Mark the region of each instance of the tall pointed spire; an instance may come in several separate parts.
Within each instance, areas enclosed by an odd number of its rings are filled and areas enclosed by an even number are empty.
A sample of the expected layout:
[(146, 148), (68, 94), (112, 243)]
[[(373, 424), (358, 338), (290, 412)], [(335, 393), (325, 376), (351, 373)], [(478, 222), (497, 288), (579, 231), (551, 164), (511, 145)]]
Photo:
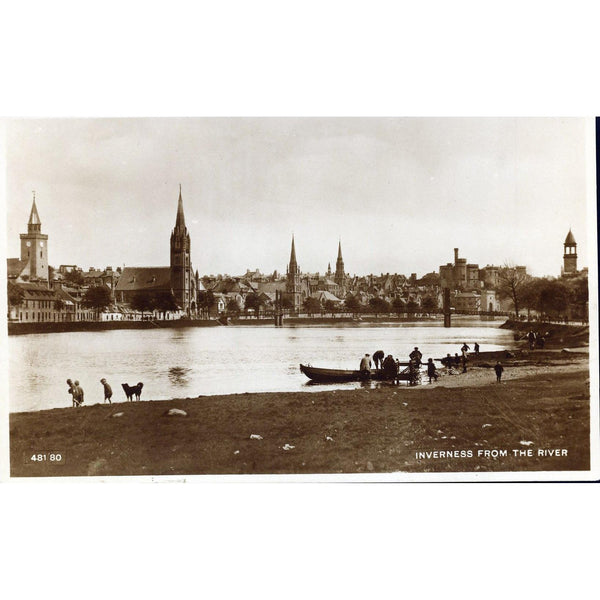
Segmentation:
[(30, 215), (28, 223), (28, 231), (30, 232), (41, 231), (41, 221), (37, 209), (35, 199), (35, 191), (33, 191), (33, 201)]
[(296, 255), (295, 248), (295, 243), (294, 236), (293, 234), (292, 239), (290, 261), (289, 268), (290, 272), (295, 272), (297, 265)]
[(341, 241), (341, 237), (339, 241), (338, 252), (338, 261), (340, 260), (344, 260), (342, 258)]
[(183, 207), (181, 187), (180, 183), (180, 191), (179, 195), (177, 212), (175, 228), (178, 228), (185, 231), (185, 221)]

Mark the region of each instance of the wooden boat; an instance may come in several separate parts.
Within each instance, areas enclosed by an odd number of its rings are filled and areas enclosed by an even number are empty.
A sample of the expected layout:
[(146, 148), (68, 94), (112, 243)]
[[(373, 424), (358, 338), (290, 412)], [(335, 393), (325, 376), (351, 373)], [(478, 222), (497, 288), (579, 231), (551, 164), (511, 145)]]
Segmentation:
[[(333, 383), (359, 381), (363, 380), (364, 377), (359, 370), (351, 370), (335, 369), (319, 368), (300, 364), (300, 371), (306, 375), (312, 381), (318, 383)], [(371, 370), (370, 380), (381, 381), (386, 380), (386, 377), (381, 369)], [(410, 381), (409, 373), (407, 367), (398, 374), (398, 379), (404, 381)]]

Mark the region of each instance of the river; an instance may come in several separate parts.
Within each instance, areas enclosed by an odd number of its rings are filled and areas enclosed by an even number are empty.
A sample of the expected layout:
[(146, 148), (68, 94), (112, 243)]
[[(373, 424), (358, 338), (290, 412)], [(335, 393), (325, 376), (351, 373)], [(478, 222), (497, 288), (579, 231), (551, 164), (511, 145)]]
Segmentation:
[(463, 342), (480, 344), (482, 351), (499, 350), (513, 347), (512, 332), (498, 328), (501, 322), (462, 321), (459, 326), (445, 329), (437, 321), (429, 323), (320, 325), (296, 327), (251, 326), (82, 332), (22, 335), (9, 337), (9, 406), (11, 413), (69, 406), (71, 402), (66, 383), (67, 378), (79, 381), (85, 392), (85, 404), (103, 402), (103, 387), (99, 379), (106, 378), (113, 390), (113, 402), (126, 400), (120, 383), (135, 384), (141, 380), (144, 384), (142, 400), (152, 400), (249, 392), (318, 390), (355, 387), (361, 384), (307, 385), (308, 380), (299, 370), (300, 363), (333, 368), (357, 369), (362, 355), (381, 349), (405, 362), (413, 346), (419, 346), (425, 360), (459, 352)]

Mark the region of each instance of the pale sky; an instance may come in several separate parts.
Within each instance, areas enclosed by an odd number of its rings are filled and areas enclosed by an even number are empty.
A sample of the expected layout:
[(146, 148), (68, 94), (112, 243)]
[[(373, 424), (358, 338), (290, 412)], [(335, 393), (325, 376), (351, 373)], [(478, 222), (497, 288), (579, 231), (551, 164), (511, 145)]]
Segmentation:
[(303, 272), (325, 272), (329, 262), (334, 270), (340, 237), (346, 271), (352, 274), (394, 272), (423, 275), (452, 260), (454, 246), (471, 264), (523, 264), (535, 275), (559, 275), (565, 238), (570, 226), (578, 243), (579, 267), (587, 265), (585, 119), (514, 118), (165, 118), (161, 119), (77, 119), (15, 120), (7, 122), (7, 257), (19, 257), (19, 233), (26, 232), (34, 189), (43, 232), (47, 233), (50, 265), (75, 264), (84, 267), (169, 265), (169, 237), (175, 221), (180, 182), (187, 226), (191, 236), (192, 264), (202, 274), (242, 274), (248, 269), (284, 273), (289, 259), (291, 236), (295, 236), (298, 263)]

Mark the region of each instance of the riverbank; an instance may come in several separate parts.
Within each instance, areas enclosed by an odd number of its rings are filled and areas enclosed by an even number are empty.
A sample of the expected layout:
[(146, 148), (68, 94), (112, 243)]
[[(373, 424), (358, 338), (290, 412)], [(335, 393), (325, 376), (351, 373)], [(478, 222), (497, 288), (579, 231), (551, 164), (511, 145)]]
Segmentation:
[[(185, 328), (192, 327), (245, 326), (258, 326), (275, 327), (273, 318), (234, 317), (225, 319), (188, 319), (133, 321), (86, 321), (64, 322), (34, 322), (28, 323), (8, 322), (8, 335), (16, 335), (89, 331), (107, 331), (123, 329)], [(309, 325), (341, 325), (417, 323), (443, 322), (443, 317), (437, 315), (425, 317), (409, 317), (363, 315), (356, 317), (346, 315), (324, 316), (286, 316), (283, 321), (283, 327), (293, 327)], [(460, 315), (453, 318), (457, 322), (478, 320), (478, 316), (466, 315)]]
[[(445, 375), (432, 386), (407, 387), (382, 384), (377, 387), (338, 391), (245, 394), (189, 398), (154, 402), (99, 404), (79, 409), (67, 408), (10, 414), (11, 473), (13, 477), (224, 474), (415, 473), (439, 472), (580, 471), (589, 469), (589, 380), (587, 357), (571, 356), (555, 366), (540, 364), (506, 368), (502, 384), (496, 384), (492, 368), (471, 368), (466, 374)], [(168, 416), (170, 409), (185, 411), (185, 415)], [(60, 453), (61, 461), (50, 461), (50, 454)], [(31, 461), (33, 454), (46, 455), (41, 461)]]
[(222, 326), (215, 320), (204, 319), (206, 320), (179, 319), (175, 320), (139, 321), (86, 321), (66, 322), (8, 323), (8, 335), (19, 335), (49, 333), (82, 332), (113, 331), (111, 330), (135, 329), (140, 330), (162, 328), (212, 327)]
[(527, 333), (531, 331), (544, 337), (545, 343), (545, 348), (549, 348), (583, 346), (589, 344), (589, 325), (576, 325), (531, 321), (522, 321), (508, 320), (499, 327), (505, 329), (509, 329), (515, 331), (515, 341), (520, 342), (524, 345), (528, 345)]

